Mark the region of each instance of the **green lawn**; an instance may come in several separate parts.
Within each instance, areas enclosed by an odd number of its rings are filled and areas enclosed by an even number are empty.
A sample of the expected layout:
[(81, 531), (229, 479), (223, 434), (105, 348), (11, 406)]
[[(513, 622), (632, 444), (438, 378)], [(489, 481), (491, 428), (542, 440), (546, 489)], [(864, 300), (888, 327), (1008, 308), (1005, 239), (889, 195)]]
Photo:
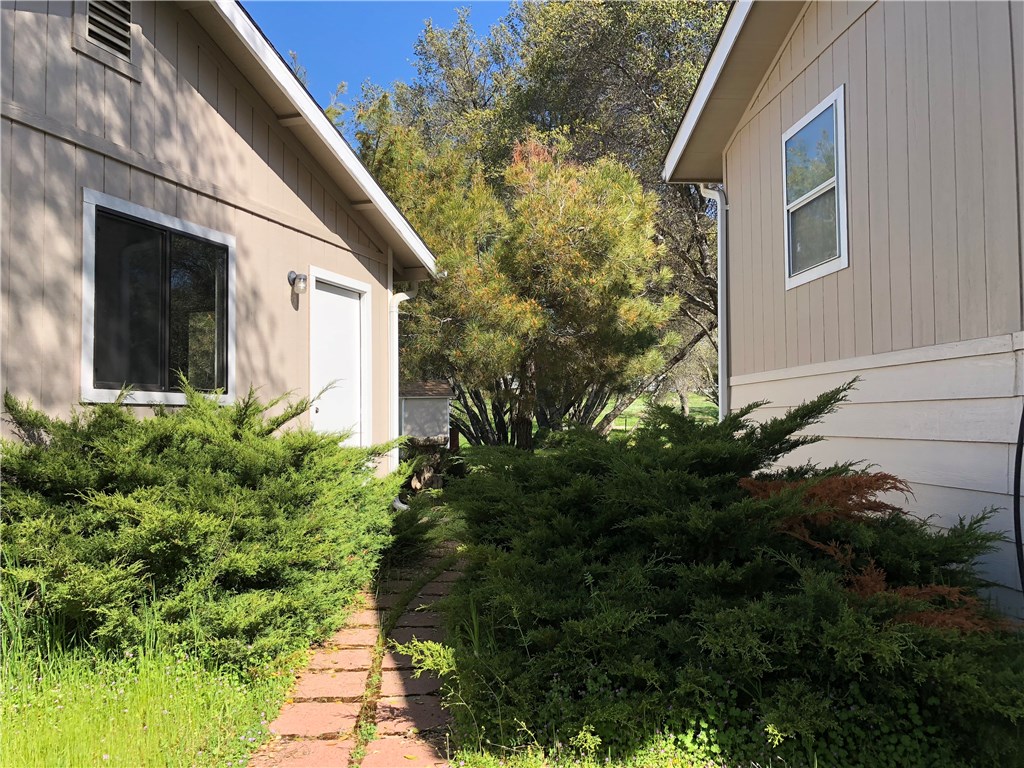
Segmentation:
[[(643, 415), (649, 403), (649, 398), (645, 396), (637, 399), (617, 418), (612, 430), (619, 431), (629, 431), (636, 427)], [(700, 421), (715, 422), (718, 417), (718, 409), (716, 405), (702, 395), (691, 393), (689, 397), (690, 411), (692, 416)], [(664, 404), (670, 404), (674, 407), (678, 407), (677, 398), (673, 400), (666, 400)]]
[(253, 749), (269, 737), (267, 725), (279, 708), (291, 679), (287, 676), (256, 678), (211, 670), (195, 659), (165, 651), (142, 651), (114, 660), (81, 651), (54, 655), (51, 662), (18, 652), (5, 654), (0, 683), (0, 718), (3, 722), (3, 763), (10, 766), (44, 766), (48, 768), (90, 766), (182, 766), (243, 765)]

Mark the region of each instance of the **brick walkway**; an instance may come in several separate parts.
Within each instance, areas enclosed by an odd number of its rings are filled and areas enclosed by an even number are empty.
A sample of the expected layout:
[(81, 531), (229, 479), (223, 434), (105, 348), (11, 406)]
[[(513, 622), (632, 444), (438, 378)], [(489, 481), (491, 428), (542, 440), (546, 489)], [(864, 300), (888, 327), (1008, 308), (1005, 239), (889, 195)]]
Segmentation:
[[(374, 655), (379, 638), (380, 618), (394, 608), (415, 582), (398, 578), (384, 585), (379, 596), (364, 595), (367, 608), (352, 615), (347, 625), (314, 653), (307, 669), (300, 674), (290, 696), (277, 719), (269, 725), (275, 739), (262, 747), (252, 758), (248, 768), (343, 768), (360, 765), (364, 768), (446, 767), (448, 716), (441, 706), (439, 679), (425, 674), (414, 679), (409, 657), (386, 650), (381, 661), (379, 697), (375, 701), (365, 702)], [(443, 640), (440, 615), (429, 609), (436, 600), (447, 595), (459, 573), (447, 570), (425, 586), (404, 608), (390, 637), (398, 642), (406, 642), (414, 636), (423, 640)], [(357, 743), (356, 727), (361, 711), (365, 719), (375, 717), (376, 737), (365, 745), (365, 756), (358, 763), (351, 755)], [(423, 574), (437, 567), (438, 560), (427, 560), (418, 571)], [(418, 574), (398, 574), (414, 578)]]

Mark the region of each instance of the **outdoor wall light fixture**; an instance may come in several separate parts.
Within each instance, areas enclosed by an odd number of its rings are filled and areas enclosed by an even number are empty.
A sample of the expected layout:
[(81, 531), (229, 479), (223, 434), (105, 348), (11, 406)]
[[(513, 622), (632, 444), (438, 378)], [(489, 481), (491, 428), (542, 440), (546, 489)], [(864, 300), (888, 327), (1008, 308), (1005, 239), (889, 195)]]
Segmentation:
[(292, 288), (294, 294), (298, 295), (306, 293), (308, 279), (306, 274), (300, 274), (293, 271), (288, 272), (288, 281)]

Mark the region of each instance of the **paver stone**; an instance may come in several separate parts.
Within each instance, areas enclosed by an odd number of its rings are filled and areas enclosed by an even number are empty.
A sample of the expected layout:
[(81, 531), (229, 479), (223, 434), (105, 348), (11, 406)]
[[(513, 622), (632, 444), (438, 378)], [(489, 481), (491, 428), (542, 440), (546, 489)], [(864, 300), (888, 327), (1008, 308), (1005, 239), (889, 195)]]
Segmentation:
[(355, 725), (357, 716), (361, 705), (357, 703), (323, 702), (293, 702), (285, 705), (277, 719), (272, 722), (269, 727), (272, 733), (283, 736), (292, 736), (316, 738), (328, 738), (336, 734), (347, 734)]

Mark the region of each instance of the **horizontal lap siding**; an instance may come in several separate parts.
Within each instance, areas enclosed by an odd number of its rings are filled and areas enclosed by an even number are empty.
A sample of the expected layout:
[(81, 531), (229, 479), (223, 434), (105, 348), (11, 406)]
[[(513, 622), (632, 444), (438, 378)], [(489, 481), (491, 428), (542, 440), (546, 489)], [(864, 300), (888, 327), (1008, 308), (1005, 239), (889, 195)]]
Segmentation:
[[(243, 392), (252, 382), (267, 397), (290, 389), (300, 395), (308, 390), (308, 294), (294, 309), (286, 277), (288, 270), (307, 271), (311, 264), (371, 284), (373, 334), (372, 379), (376, 391), (387, 391), (387, 261), (382, 239), (349, 204), (344, 195), (193, 19), (172, 4), (134, 4), (141, 35), (133, 53), (140, 83), (72, 50), (74, 19), (71, 2), (17, 6), (3, 4), (2, 25), (3, 171), (2, 249), (3, 315), (0, 331), (3, 385), (54, 412), (65, 412), (78, 399), (81, 334), (81, 188), (88, 187), (237, 236), (237, 382)], [(383, 396), (373, 398), (374, 441), (387, 439), (387, 401)], [(83, 147), (67, 136), (90, 136)]]
[[(731, 391), (735, 408), (765, 400), (770, 404), (753, 412), (755, 421), (783, 415), (788, 409), (856, 377), (860, 379), (842, 407), (806, 431), (828, 439), (797, 450), (784, 460), (788, 464), (860, 461), (909, 481), (915, 495), (897, 502), (922, 516), (935, 515), (935, 525), (952, 525), (960, 515), (976, 515), (992, 507), (1000, 507), (988, 525), (994, 530), (1012, 535), (1012, 470), (1018, 422), (1024, 402), (1024, 334), (1018, 333), (817, 365), (734, 378)], [(985, 561), (988, 577), (1008, 587), (997, 595), (1003, 609), (1024, 617), (1024, 601), (1019, 593), (1012, 547), (1003, 546)]]
[[(730, 199), (730, 345), (733, 376), (1013, 332), (1021, 329), (1020, 167), (1019, 82), (1014, 82), (1011, 12), (1010, 3), (849, 3), (810, 4), (770, 69), (728, 147), (726, 189)], [(784, 291), (783, 203), (765, 183), (781, 185), (781, 134), (842, 83), (846, 86), (847, 189), (850, 266), (839, 273)]]

